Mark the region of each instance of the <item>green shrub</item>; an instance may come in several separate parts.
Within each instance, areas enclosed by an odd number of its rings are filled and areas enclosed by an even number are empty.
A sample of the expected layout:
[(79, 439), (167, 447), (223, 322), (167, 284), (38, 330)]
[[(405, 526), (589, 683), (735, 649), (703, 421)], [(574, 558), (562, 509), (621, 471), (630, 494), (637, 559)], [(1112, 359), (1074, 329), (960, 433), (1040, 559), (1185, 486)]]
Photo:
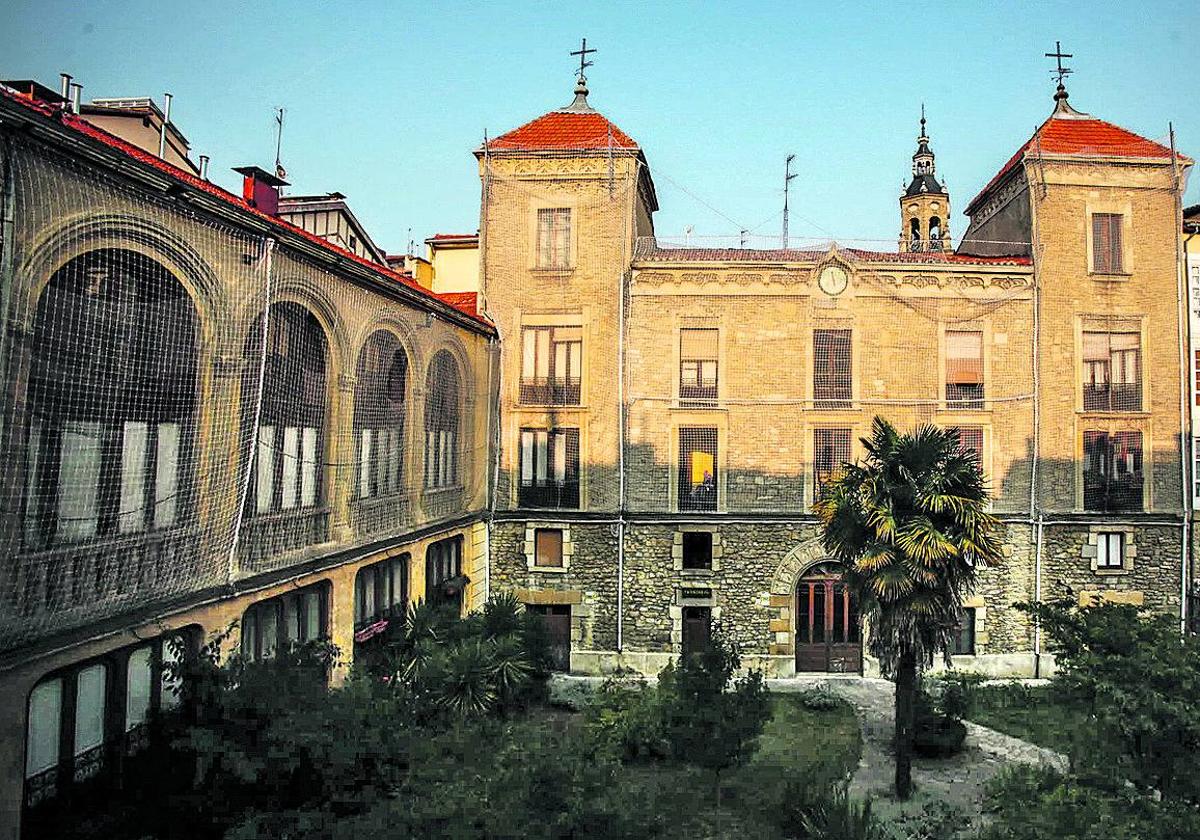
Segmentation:
[(958, 694), (951, 691), (952, 699), (948, 707), (946, 703), (947, 692), (943, 689), (937, 697), (932, 694), (923, 686), (918, 689), (915, 708), (913, 748), (917, 755), (933, 758), (947, 757), (961, 752), (966, 736), (966, 728), (959, 717), (953, 716), (946, 711), (956, 712), (962, 708), (962, 702)]
[(665, 737), (662, 703), (658, 687), (649, 687), (641, 676), (613, 675), (606, 679), (588, 707), (585, 728), (592, 749), (602, 757), (627, 762), (664, 759), (670, 756), (670, 747)]
[(826, 686), (821, 686), (807, 689), (799, 693), (799, 699), (804, 708), (814, 711), (831, 711), (839, 707), (844, 701), (835, 694)]

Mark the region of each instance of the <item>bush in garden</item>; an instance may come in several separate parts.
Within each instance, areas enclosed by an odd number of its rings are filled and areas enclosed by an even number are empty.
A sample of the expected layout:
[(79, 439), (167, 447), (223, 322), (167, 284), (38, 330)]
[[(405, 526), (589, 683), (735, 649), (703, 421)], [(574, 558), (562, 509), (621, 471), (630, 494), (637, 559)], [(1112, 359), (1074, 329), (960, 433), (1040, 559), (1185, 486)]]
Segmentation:
[(616, 674), (606, 679), (587, 708), (586, 731), (591, 748), (601, 757), (623, 761), (659, 760), (670, 756), (670, 746), (667, 742), (664, 729), (662, 701), (657, 687), (649, 687), (640, 674), (630, 675)]
[(1200, 638), (1180, 634), (1177, 617), (1143, 614), (1134, 606), (1105, 603), (1084, 607), (1063, 601), (1024, 607), (1035, 615), (1045, 632), (1058, 669), (1052, 683), (1070, 699), (1088, 711), (1094, 737), (1081, 740), (1073, 750), (1073, 765), (1083, 773), (1105, 779), (1127, 780), (1143, 792), (1200, 806), (1200, 705), (1194, 701), (1200, 694)]

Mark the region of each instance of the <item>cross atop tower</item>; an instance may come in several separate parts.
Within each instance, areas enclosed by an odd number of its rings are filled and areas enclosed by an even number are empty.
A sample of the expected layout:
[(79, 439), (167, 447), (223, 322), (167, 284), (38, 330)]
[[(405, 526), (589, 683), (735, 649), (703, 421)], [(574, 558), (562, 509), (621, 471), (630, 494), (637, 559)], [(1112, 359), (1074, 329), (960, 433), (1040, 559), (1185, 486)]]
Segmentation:
[(595, 48), (589, 49), (586, 43), (586, 38), (582, 38), (581, 50), (569, 52), (569, 56), (579, 56), (580, 64), (577, 75), (581, 80), (585, 78), (585, 71), (587, 67), (593, 66), (593, 62), (587, 59), (587, 55), (598, 51)]
[(1066, 76), (1074, 72), (1069, 68), (1063, 66), (1062, 60), (1065, 58), (1072, 58), (1074, 54), (1065, 54), (1061, 52), (1061, 42), (1056, 40), (1056, 53), (1046, 53), (1045, 56), (1055, 58), (1057, 69), (1051, 73), (1057, 80), (1057, 90), (1055, 96), (1056, 100), (1067, 98), (1064, 82)]

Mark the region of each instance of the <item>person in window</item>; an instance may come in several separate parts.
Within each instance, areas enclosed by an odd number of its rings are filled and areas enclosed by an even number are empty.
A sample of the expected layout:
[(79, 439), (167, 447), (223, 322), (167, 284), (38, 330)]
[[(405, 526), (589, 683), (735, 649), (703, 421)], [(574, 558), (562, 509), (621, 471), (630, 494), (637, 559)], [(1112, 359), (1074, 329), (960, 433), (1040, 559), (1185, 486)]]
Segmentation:
[(691, 500), (694, 507), (710, 506), (715, 502), (716, 496), (716, 492), (714, 476), (710, 470), (705, 470), (701, 482), (692, 486), (691, 493)]

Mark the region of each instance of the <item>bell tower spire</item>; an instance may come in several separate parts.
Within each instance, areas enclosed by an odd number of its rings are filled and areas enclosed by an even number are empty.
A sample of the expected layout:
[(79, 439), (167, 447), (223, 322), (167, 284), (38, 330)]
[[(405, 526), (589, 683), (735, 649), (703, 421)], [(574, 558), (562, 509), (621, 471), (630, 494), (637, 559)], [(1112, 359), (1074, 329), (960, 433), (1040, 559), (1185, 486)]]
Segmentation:
[(948, 192), (936, 177), (936, 160), (928, 135), (924, 104), (922, 103), (917, 149), (912, 156), (912, 178), (900, 197), (901, 225), (899, 248), (902, 252), (933, 251), (949, 250), (948, 224), (950, 205)]

